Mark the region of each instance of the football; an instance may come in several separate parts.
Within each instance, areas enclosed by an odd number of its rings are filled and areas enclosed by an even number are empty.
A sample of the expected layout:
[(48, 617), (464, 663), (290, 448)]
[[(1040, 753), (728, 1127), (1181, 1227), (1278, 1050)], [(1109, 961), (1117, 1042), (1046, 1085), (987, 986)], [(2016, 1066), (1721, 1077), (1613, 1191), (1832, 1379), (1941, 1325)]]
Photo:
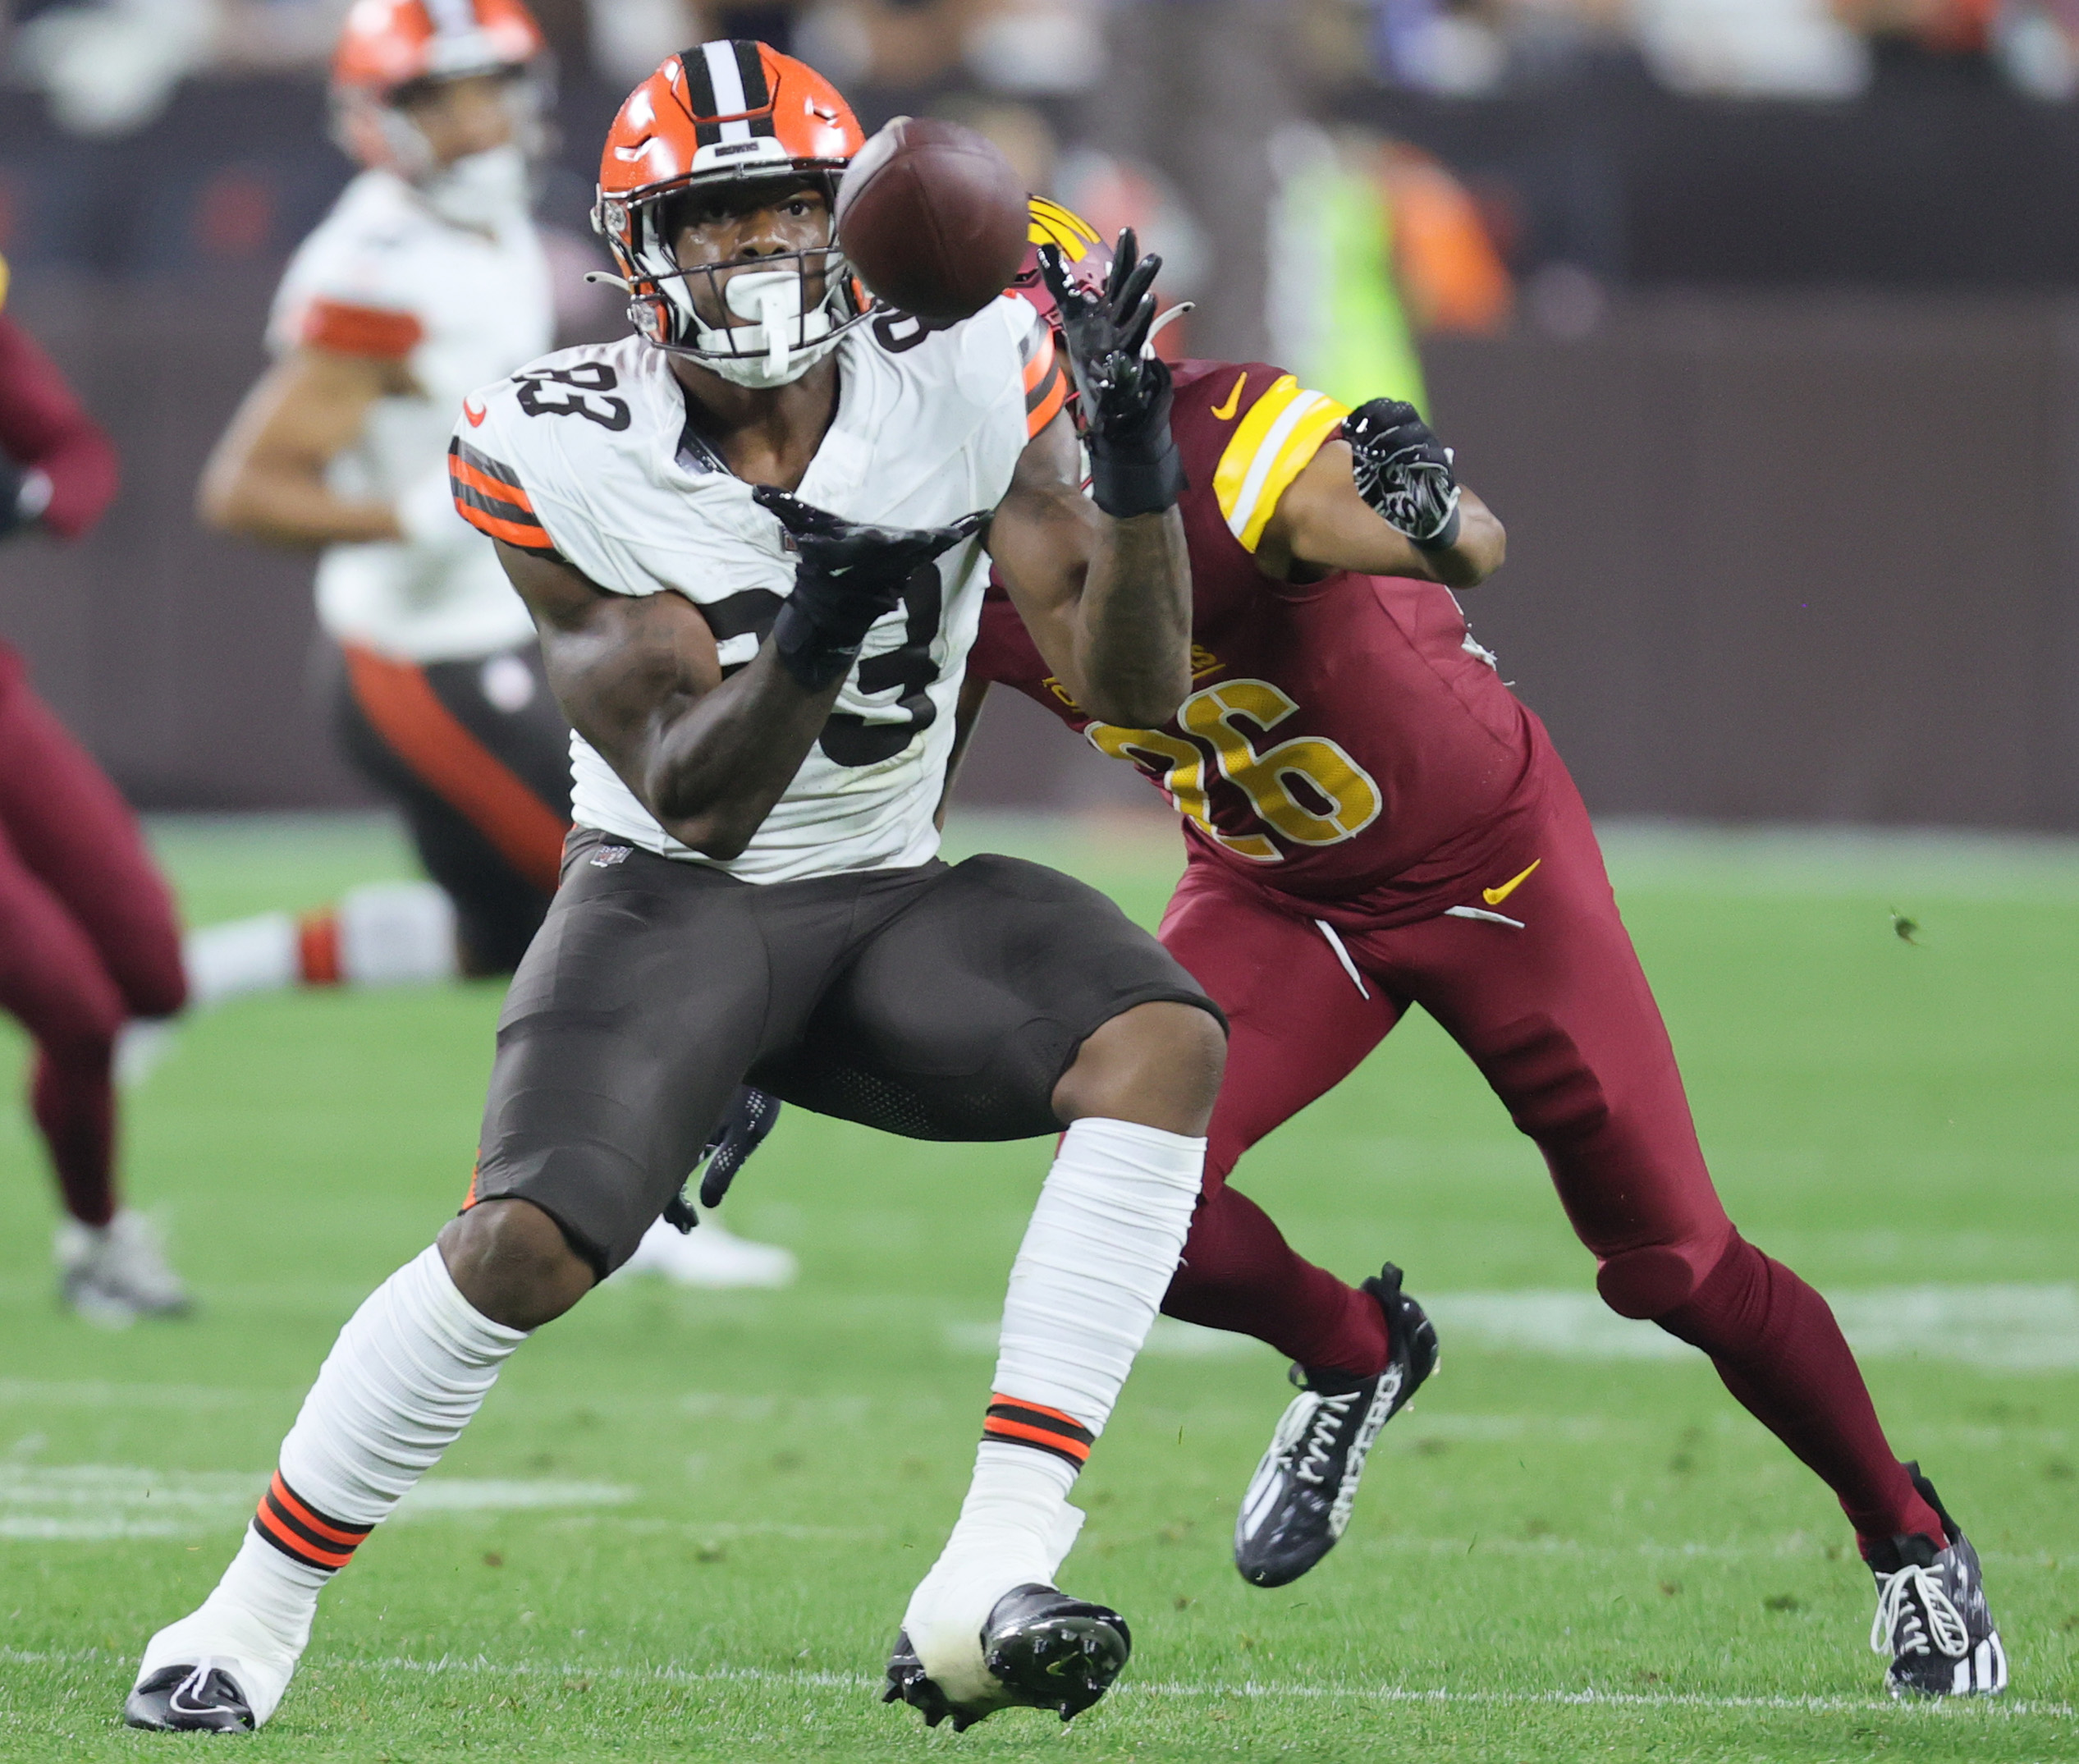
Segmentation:
[(1006, 157), (982, 134), (950, 121), (899, 117), (870, 139), (847, 168), (839, 190), (836, 214), (836, 240), (870, 292), (889, 305), (927, 320), (951, 321), (973, 315), (1002, 292), (1020, 266), (1028, 244), (1028, 196)]

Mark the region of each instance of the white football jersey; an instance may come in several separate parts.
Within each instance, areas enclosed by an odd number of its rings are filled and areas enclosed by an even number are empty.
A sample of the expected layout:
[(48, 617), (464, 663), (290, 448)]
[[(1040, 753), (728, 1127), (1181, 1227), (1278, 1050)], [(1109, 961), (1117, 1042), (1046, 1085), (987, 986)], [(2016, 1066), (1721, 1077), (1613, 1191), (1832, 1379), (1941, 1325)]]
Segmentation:
[[(685, 397), (665, 352), (634, 336), (613, 345), (564, 351), (472, 396), (455, 433), (456, 488), (472, 521), (510, 543), (562, 559), (602, 589), (631, 596), (675, 591), (703, 609), (727, 671), (749, 662), (794, 584), (795, 566), (779, 523), (688, 431)], [(745, 852), (726, 863), (703, 858), (666, 833), (600, 754), (573, 735), (574, 819), (655, 852), (762, 883), (927, 862), (938, 849), (934, 817), (950, 749), (959, 683), (987, 584), (988, 558), (972, 539), (951, 549), (870, 632), (823, 733)], [(839, 345), (840, 405), (796, 495), (848, 519), (912, 528), (936, 527), (1002, 500), (1030, 431), (1059, 408), (1059, 372), (1046, 329), (1024, 301), (1007, 296), (950, 329), (925, 333), (912, 320), (880, 318), (850, 331)]]
[(457, 519), (446, 494), (446, 449), (456, 412), (468, 391), (541, 355), (554, 340), (548, 268), (531, 221), (517, 213), (496, 238), (442, 221), (393, 173), (372, 169), (359, 175), (291, 259), (275, 299), (268, 341), (278, 355), (305, 343), (397, 360), (409, 370), (416, 394), (378, 400), (356, 443), (332, 461), (329, 482), (341, 495), (396, 502), (412, 543), (333, 545), (322, 556), (316, 584), (320, 621), (334, 637), (419, 663), (479, 657), (532, 639), (533, 623), (488, 543)]

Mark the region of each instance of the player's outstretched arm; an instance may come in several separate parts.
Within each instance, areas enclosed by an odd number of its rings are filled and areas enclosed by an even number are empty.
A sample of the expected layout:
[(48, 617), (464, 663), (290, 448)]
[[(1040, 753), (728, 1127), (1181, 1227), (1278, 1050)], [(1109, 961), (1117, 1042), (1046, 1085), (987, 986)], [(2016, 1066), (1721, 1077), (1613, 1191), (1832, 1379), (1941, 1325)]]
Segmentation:
[[(306, 346), (289, 355), (267, 372), (250, 391), (204, 468), (198, 493), (198, 511), (204, 523), (218, 529), (284, 546), (313, 548), (334, 543), (396, 541), (406, 536), (391, 503), (344, 497), (328, 484), (327, 473), (332, 460), (359, 439), (372, 406), (382, 397), (410, 389), (402, 364), (383, 359)], [(438, 494), (437, 513), (445, 511), (445, 461), (429, 485)]]
[(1169, 719), (1190, 690), (1190, 569), (1181, 520), (1175, 507), (1121, 520), (1108, 517), (1081, 493), (1076, 436), (1065, 413), (1028, 444), (991, 525), (987, 544), (999, 574), (1042, 655), (1078, 705), (1101, 721), (1134, 727), (1158, 726)]
[(599, 752), (667, 832), (694, 850), (726, 861), (741, 854), (785, 788), (829, 716), (843, 676), (809, 690), (781, 667), (773, 643), (767, 642), (749, 664), (724, 680), (712, 630), (693, 603), (671, 592), (638, 598), (605, 592), (565, 563), (497, 543), (500, 561), (535, 619), (549, 682), (572, 726)]
[(1065, 411), (1028, 444), (987, 541), (999, 573), (1038, 648), (1078, 704), (1101, 720), (1138, 727), (1165, 722), (1189, 691), (1191, 575), (1177, 503), (1186, 483), (1170, 428), (1171, 387), (1168, 368), (1147, 347), (1156, 305), (1151, 289), (1161, 259), (1139, 256), (1131, 229), (1122, 233), (1105, 287), (1092, 291), (1072, 281), (1058, 249), (1042, 245), (1038, 254), (1076, 385), (1092, 470), (1090, 497), (1083, 497), (1077, 438)]
[(1502, 565), (1507, 538), (1501, 524), (1479, 497), (1458, 483), (1451, 456), (1410, 405), (1382, 398), (1361, 407), (1345, 419), (1341, 437), (1327, 441), (1285, 491), (1264, 529), (1255, 555), (1266, 574), (1283, 580), (1335, 570), (1431, 580), (1454, 588), (1475, 587)]

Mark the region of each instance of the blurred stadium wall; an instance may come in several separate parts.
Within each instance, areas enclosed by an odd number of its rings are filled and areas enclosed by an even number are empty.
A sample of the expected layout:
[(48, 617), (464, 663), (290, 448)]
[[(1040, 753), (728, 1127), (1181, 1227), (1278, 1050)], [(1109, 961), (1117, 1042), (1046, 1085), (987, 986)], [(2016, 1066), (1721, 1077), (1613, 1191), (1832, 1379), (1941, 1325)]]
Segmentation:
[[(1107, 222), (1137, 218), (1173, 259), (1194, 352), (1248, 358), (1279, 350), (1279, 181), (1296, 128), (1404, 178), (1403, 235), (1423, 221), (1415, 195), (1448, 188), (1503, 265), (1499, 296), (1404, 290), (1434, 417), (1513, 535), (1507, 572), (1468, 601), (1476, 633), (1552, 727), (1600, 813), (2079, 829), (2079, 56), (1998, 23), (2027, 7), (1976, 6), (1979, 38), (1929, 34), (1854, 34), (1855, 6), (1816, 0), (1743, 62), (1698, 37), (1675, 0), (1628, 9), (1573, 0), (846, 0), (820, 6), (545, 6), (563, 58), (562, 151), (543, 195), (547, 220), (565, 231), (570, 335), (610, 335), (616, 321), (579, 288), (592, 151), (628, 76), (675, 31), (755, 30), (823, 60), (853, 90), (869, 127), (898, 111), (961, 113), (1029, 144), (1033, 170)], [(0, 551), (0, 630), (135, 798), (148, 808), (310, 807), (357, 800), (322, 727), (306, 564), (201, 534), (189, 512), (199, 461), (259, 365), (260, 322), (280, 264), (348, 174), (324, 137), (322, 80), (311, 60), (330, 0), (245, 0), (279, 28), (270, 56), (198, 49), (114, 121), (80, 111), (30, 48), (48, 6), (17, 7), (13, 89), (0, 92), (0, 244), (16, 270), (11, 308), (55, 353), (122, 450), (126, 488), (106, 525), (71, 551), (34, 541)], [(1143, 799), (1144, 788), (1015, 703), (993, 708), (963, 785), (969, 800), (1030, 809)], [(54, 9), (116, 16), (131, 0)]]

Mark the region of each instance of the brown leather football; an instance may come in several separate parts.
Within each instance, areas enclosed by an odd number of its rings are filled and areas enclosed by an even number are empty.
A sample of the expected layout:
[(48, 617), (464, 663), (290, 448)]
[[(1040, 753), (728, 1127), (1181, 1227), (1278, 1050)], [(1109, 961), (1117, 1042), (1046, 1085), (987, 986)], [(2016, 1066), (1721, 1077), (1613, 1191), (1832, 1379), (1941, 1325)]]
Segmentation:
[(889, 305), (923, 318), (947, 322), (971, 316), (1001, 293), (1019, 268), (1028, 241), (1028, 196), (1006, 158), (987, 138), (957, 123), (899, 117), (872, 136), (849, 163), (840, 187), (836, 213), (836, 241), (869, 291)]

